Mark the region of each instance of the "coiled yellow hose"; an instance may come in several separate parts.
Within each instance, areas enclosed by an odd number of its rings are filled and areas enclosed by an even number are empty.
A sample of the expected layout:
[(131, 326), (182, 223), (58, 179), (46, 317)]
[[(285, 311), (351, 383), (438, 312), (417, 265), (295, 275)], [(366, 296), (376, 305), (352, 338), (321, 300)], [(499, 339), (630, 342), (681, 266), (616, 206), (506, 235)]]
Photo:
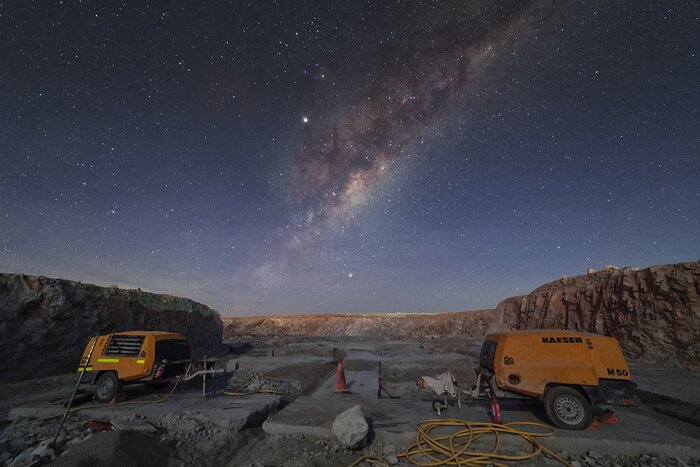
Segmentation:
[[(542, 454), (550, 457), (569, 467), (569, 463), (555, 452), (541, 444), (537, 438), (553, 436), (556, 430), (546, 425), (532, 422), (515, 422), (504, 424), (473, 422), (456, 419), (433, 419), (419, 422), (417, 426), (417, 434), (416, 443), (403, 452), (397, 454), (397, 457), (405, 457), (407, 462), (422, 467), (433, 467), (449, 465), (466, 466), (476, 466), (485, 465), (506, 466), (501, 462), (530, 460)], [(521, 455), (506, 454), (498, 451), (504, 437), (517, 437), (530, 446), (529, 452)], [(493, 437), (493, 448), (488, 452), (472, 449), (473, 443), (478, 440), (486, 441), (484, 437)], [(526, 431), (515, 427), (535, 427), (538, 431)], [(439, 430), (444, 431), (440, 435), (433, 433)], [(451, 433), (443, 434), (451, 429)]]

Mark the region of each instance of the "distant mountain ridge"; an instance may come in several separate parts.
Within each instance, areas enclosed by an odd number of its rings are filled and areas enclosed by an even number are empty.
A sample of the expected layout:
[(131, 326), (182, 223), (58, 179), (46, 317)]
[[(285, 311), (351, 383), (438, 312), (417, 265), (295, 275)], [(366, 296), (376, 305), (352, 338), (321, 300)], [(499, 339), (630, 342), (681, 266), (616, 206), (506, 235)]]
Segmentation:
[(403, 336), (423, 337), (453, 335), (482, 336), (493, 317), (493, 310), (477, 310), (479, 311), (434, 313), (427, 314), (417, 313), (325, 314), (313, 314), (290, 316), (224, 317), (224, 338), (236, 339), (242, 336), (281, 336), (294, 335), (317, 336), (377, 336), (382, 335), (398, 337)]

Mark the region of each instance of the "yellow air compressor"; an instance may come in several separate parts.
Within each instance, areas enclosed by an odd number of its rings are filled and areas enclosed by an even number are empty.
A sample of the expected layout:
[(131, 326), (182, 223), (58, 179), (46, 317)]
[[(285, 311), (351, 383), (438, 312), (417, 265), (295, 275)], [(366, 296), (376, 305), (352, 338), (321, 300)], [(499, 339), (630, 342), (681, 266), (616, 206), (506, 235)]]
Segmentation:
[(614, 337), (560, 330), (537, 330), (533, 331), (518, 331), (490, 334), (486, 336), (482, 345), (477, 373), (477, 381), (470, 394), (475, 398), (521, 398), (542, 400), (547, 417), (557, 426), (564, 429), (582, 430), (592, 422), (592, 406), (598, 404), (633, 406), (640, 404), (637, 387), (631, 378), (631, 373), (618, 342)]

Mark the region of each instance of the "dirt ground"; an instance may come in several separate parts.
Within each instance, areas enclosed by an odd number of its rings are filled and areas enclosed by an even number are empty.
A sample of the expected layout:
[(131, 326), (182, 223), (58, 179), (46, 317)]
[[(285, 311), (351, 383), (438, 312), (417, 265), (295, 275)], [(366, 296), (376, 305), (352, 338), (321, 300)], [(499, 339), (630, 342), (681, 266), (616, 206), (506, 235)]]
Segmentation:
[[(70, 415), (57, 444), (46, 450), (46, 441), (53, 439), (76, 376), (66, 375), (0, 386), (0, 464), (4, 465), (122, 465), (130, 459), (134, 465), (311, 466), (343, 466), (369, 455), (387, 465), (412, 465), (399, 455), (415, 435), (415, 421), (438, 417), (432, 409), (433, 392), (416, 387), (417, 379), (451, 371), (464, 389), (472, 385), (481, 339), (456, 337), (425, 339), (385, 339), (354, 337), (326, 338), (289, 338), (249, 339), (229, 343), (232, 352), (219, 358), (218, 366), (226, 371), (208, 383), (209, 395), (203, 398), (200, 380), (181, 385), (169, 396), (170, 387), (155, 390), (138, 385), (126, 388), (126, 401), (132, 405), (85, 403)], [(665, 368), (643, 362), (631, 362), (642, 391), (644, 406), (618, 411), (619, 425), (604, 427), (595, 432), (559, 432), (544, 442), (573, 465), (699, 465), (700, 427), (697, 392), (700, 374)], [(361, 404), (372, 427), (367, 443), (356, 449), (347, 449), (332, 438), (305, 434), (315, 427), (329, 425), (343, 406)], [(504, 422), (521, 420), (546, 423), (546, 418), (538, 404), (503, 403)], [(460, 411), (452, 401), (443, 417), (475, 421), (488, 421), (487, 406), (464, 401)], [(335, 374), (334, 349), (343, 349), (347, 355), (343, 363), (352, 395), (334, 394)], [(377, 399), (375, 383), (379, 378), (390, 383), (400, 399)], [(87, 426), (90, 420), (112, 421), (119, 431), (97, 432)], [(557, 461), (541, 456), (517, 465), (556, 465)], [(267, 434), (274, 422), (285, 434)], [(242, 385), (261, 391), (247, 395)], [(236, 387), (235, 396), (223, 394)], [(689, 389), (679, 388), (679, 381)], [(521, 447), (505, 446), (516, 451)]]

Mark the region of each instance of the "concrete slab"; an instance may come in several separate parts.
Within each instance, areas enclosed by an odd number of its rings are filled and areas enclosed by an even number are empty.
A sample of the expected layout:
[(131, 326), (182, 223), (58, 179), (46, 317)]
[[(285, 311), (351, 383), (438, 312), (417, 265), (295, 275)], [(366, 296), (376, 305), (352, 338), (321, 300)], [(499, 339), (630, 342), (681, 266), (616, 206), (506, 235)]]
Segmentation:
[[(378, 382), (376, 372), (356, 372), (346, 371), (346, 379), (351, 388), (351, 394), (338, 394), (333, 392), (335, 385), (335, 376), (329, 377), (320, 388), (310, 395), (297, 398), (294, 402), (263, 423), (263, 429), (267, 434), (301, 436), (319, 439), (333, 439), (331, 425), (338, 414), (356, 404), (361, 405), (372, 428), (374, 439), (398, 445), (408, 445), (415, 441), (415, 426), (419, 421), (439, 418), (432, 408), (431, 402), (436, 396), (427, 390), (425, 400), (388, 399), (377, 399)], [(558, 430), (556, 437), (544, 439), (544, 444), (558, 450), (566, 450), (571, 453), (583, 453), (589, 450), (595, 450), (607, 454), (654, 452), (669, 456), (700, 457), (700, 441), (700, 428), (643, 408), (618, 409), (618, 425), (604, 425), (596, 432)], [(539, 405), (530, 406), (519, 401), (502, 401), (503, 421), (524, 421), (548, 424), (542, 409)], [(459, 412), (453, 400), (442, 418), (456, 418), (467, 421), (489, 422), (488, 402), (463, 403)]]
[[(387, 400), (377, 398), (378, 384), (377, 371), (356, 372), (346, 371), (346, 380), (351, 392), (347, 393), (334, 393), (336, 379), (335, 375), (328, 378), (315, 392), (308, 396), (301, 396), (283, 410), (274, 415), (263, 424), (263, 430), (268, 434), (304, 436), (321, 439), (334, 439), (331, 429), (334, 420), (337, 415), (357, 404), (361, 404), (365, 413), (370, 422), (387, 421), (391, 419), (385, 412), (384, 404)], [(409, 413), (416, 410), (413, 404), (409, 401), (394, 399), (395, 406), (393, 410), (398, 413), (402, 412), (400, 405), (405, 405), (405, 410)]]
[(232, 397), (221, 395), (209, 398), (204, 398), (199, 395), (190, 393), (176, 393), (164, 402), (155, 404), (151, 403), (142, 404), (135, 400), (119, 404), (100, 404), (81, 410), (82, 415), (98, 419), (118, 417), (136, 413), (157, 424), (159, 419), (165, 415), (175, 412), (187, 412), (199, 415), (203, 419), (218, 426), (223, 430), (232, 431), (237, 431), (247, 424), (250, 424), (255, 417), (266, 416), (270, 411), (281, 403), (281, 397), (273, 395), (257, 394), (248, 396)]
[[(125, 391), (127, 395), (127, 401), (115, 404), (91, 402), (74, 408), (70, 413), (79, 413), (86, 418), (106, 420), (125, 420), (136, 414), (155, 426), (166, 415), (179, 412), (194, 414), (226, 431), (237, 431), (246, 426), (265, 418), (270, 411), (276, 410), (282, 401), (281, 396), (266, 394), (257, 394), (246, 396), (232, 397), (221, 394), (211, 397), (204, 398), (198, 390), (188, 389), (177, 391), (161, 402), (157, 402), (157, 395), (143, 388), (135, 387), (127, 387)], [(22, 418), (40, 418), (53, 416), (60, 417), (66, 411), (61, 405), (53, 404), (48, 401), (42, 401), (33, 405), (16, 407), (10, 410), (6, 419), (15, 420)]]

